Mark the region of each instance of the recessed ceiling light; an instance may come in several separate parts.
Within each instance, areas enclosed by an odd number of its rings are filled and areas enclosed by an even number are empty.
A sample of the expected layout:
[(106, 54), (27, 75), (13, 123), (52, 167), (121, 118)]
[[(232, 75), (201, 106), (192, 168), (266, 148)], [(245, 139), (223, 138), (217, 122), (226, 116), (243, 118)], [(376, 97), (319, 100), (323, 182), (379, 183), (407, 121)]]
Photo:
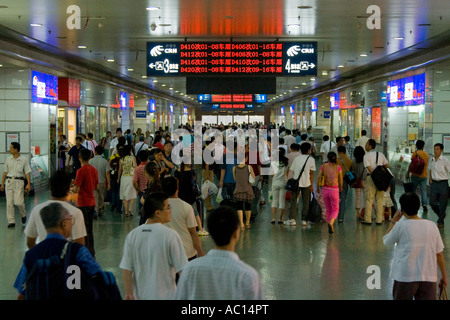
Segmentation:
[(36, 23), (31, 23), (30, 26), (33, 27), (42, 27), (42, 24)]
[(84, 45), (78, 45), (78, 48), (81, 49), (85, 49), (88, 47)]
[(114, 62), (116, 60), (112, 59), (107, 59), (107, 62)]
[(144, 75), (140, 77), (142, 77), (142, 79), (146, 79), (147, 77), (148, 76)]
[(361, 57), (367, 57), (369, 55), (365, 54), (360, 54)]
[(344, 68), (344, 65), (338, 65), (338, 68)]
[(126, 70), (130, 72), (133, 71), (135, 70), (132, 68), (129, 68)]
[(402, 40), (405, 38), (403, 37), (395, 37), (393, 39), (398, 40)]
[(160, 10), (160, 7), (147, 7), (146, 10), (151, 11), (155, 11)]

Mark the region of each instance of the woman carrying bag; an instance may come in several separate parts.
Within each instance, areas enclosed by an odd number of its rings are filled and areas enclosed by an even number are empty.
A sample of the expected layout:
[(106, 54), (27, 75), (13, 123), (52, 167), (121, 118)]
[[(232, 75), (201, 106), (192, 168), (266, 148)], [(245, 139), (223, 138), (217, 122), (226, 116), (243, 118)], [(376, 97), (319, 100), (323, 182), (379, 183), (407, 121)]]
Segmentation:
[(353, 172), (356, 178), (355, 183), (350, 187), (355, 189), (355, 199), (356, 219), (361, 221), (361, 203), (365, 204), (364, 203), (363, 195), (364, 196), (365, 181), (367, 177), (368, 172), (364, 166), (363, 160), (365, 153), (364, 147), (359, 146), (354, 149), (354, 154), (353, 152), (354, 157), (352, 166)]
[[(252, 185), (249, 181), (250, 174), (254, 180), (255, 175), (251, 166), (247, 165), (244, 160), (243, 163), (238, 164), (237, 166), (233, 167), (233, 176), (236, 182), (236, 186), (233, 194), (233, 198), (236, 203), (236, 207), (241, 226), (241, 230), (248, 229), (250, 228), (251, 206), (254, 196)], [(246, 219), (245, 225), (244, 226), (243, 218), (244, 210)]]
[(320, 168), (317, 183), (316, 192), (320, 193), (319, 187), (322, 187), (322, 194), (326, 209), (326, 218), (328, 225), (328, 230), (330, 234), (334, 233), (334, 223), (339, 213), (339, 193), (343, 188), (342, 168), (337, 165), (337, 156), (335, 152), (329, 152), (327, 155), (328, 162), (324, 164)]

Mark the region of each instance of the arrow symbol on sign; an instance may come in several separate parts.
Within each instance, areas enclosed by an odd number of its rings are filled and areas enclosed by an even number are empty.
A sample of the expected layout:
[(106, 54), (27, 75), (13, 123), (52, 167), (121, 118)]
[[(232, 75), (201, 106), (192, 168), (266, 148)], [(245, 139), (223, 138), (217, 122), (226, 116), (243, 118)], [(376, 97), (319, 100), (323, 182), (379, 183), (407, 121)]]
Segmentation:
[(311, 69), (315, 67), (315, 64), (314, 63), (310, 63), (309, 66)]

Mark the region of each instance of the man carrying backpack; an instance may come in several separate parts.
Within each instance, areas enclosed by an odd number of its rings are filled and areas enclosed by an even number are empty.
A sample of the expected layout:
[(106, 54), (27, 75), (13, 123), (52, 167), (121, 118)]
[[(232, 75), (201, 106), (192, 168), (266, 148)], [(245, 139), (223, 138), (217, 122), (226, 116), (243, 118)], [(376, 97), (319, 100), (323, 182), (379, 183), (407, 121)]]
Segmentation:
[[(68, 255), (68, 265), (76, 265), (85, 273), (90, 277), (102, 271), (101, 267), (97, 263), (86, 247), (74, 242), (68, 242), (67, 239), (72, 233), (72, 228), (73, 218), (69, 211), (59, 203), (54, 202), (41, 209), (40, 215), (47, 232), (47, 236), (45, 240), (26, 252), (22, 266), (13, 286), (19, 291), (18, 300), (35, 300), (72, 299), (76, 297), (89, 299), (88, 288), (81, 288), (82, 290), (67, 287), (70, 281), (65, 281), (65, 275), (70, 277), (73, 272), (62, 270), (60, 273), (47, 271), (40, 272), (33, 268), (39, 265), (38, 261), (50, 261), (52, 257), (56, 256), (60, 257), (63, 252)], [(66, 247), (69, 243), (70, 247)]]
[(425, 143), (423, 140), (417, 140), (416, 145), (417, 151), (413, 153), (406, 177), (408, 179), (410, 178), (413, 188), (413, 192), (416, 192), (417, 187), (419, 186), (421, 193), (421, 200), (423, 208), (423, 212), (425, 215), (428, 211), (427, 204), (428, 206), (427, 187), (427, 181), (428, 169), (429, 155), (424, 151), (424, 147)]

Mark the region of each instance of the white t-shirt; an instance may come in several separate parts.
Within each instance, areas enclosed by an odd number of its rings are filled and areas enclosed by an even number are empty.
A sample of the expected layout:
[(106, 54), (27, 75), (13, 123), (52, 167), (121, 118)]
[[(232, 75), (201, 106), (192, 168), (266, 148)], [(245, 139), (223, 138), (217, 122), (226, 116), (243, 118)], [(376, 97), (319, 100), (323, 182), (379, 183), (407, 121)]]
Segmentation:
[(191, 258), (197, 254), (197, 252), (193, 245), (192, 238), (187, 228), (193, 228), (197, 227), (197, 224), (194, 211), (192, 206), (186, 202), (178, 198), (169, 198), (168, 200), (171, 207), (171, 221), (165, 225), (177, 231), (179, 235), (184, 246), (185, 253), (187, 258)]
[(132, 277), (133, 295), (138, 300), (169, 300), (173, 298), (176, 289), (175, 274), (181, 270), (187, 262), (187, 260), (181, 240), (176, 231), (159, 223), (152, 224), (144, 224), (135, 228), (127, 235), (124, 246), (122, 259), (120, 263), (120, 268), (131, 271)]
[(324, 153), (324, 159), (326, 163), (327, 161), (327, 155), (331, 150), (336, 144), (330, 140), (323, 142), (321, 146), (320, 153)]
[(65, 201), (52, 200), (48, 200), (38, 205), (33, 208), (30, 214), (29, 220), (25, 228), (24, 232), (27, 237), (33, 238), (37, 238), (36, 243), (45, 240), (47, 233), (44, 225), (41, 218), (40, 213), (41, 209), (52, 203), (60, 203), (63, 207), (67, 209), (72, 216), (74, 220), (72, 229), (72, 233), (68, 240), (72, 240), (81, 238), (87, 235), (83, 214), (81, 210), (73, 205)]
[(189, 262), (182, 271), (174, 298), (176, 300), (262, 300), (262, 289), (257, 271), (252, 267), (241, 261), (236, 253), (232, 251), (211, 249), (206, 256), (195, 259)]
[[(372, 150), (370, 151), (365, 153), (363, 160), (364, 164), (365, 169), (366, 168), (370, 166), (373, 171), (377, 166), (389, 164), (386, 158), (383, 153), (375, 151), (376, 150)], [(378, 162), (377, 159), (377, 152), (378, 154)]]
[(280, 167), (280, 162), (278, 161), (273, 161), (272, 163), (271, 161), (270, 167), (271, 171), (270, 171), (273, 176), (272, 181), (273, 184), (279, 184), (286, 183), (286, 179), (285, 175), (287, 167), (283, 166)]
[(401, 282), (414, 282), (418, 281), (437, 282), (437, 254), (443, 251), (444, 247), (438, 228), (432, 221), (423, 219), (419, 220), (408, 219), (402, 218), (393, 228), (388, 234), (383, 237), (383, 243), (387, 246), (392, 246), (396, 245), (390, 273), (390, 277), (394, 280)]
[(301, 177), (299, 181), (299, 186), (303, 188), (309, 187), (311, 185), (310, 176), (310, 171), (316, 171), (315, 161), (313, 157), (309, 156), (309, 160), (307, 155), (302, 155), (304, 154), (301, 155), (296, 157), (293, 162), (290, 168), (290, 170), (294, 172), (293, 173), (292, 177), (296, 179), (298, 178), (307, 158), (308, 159)]

